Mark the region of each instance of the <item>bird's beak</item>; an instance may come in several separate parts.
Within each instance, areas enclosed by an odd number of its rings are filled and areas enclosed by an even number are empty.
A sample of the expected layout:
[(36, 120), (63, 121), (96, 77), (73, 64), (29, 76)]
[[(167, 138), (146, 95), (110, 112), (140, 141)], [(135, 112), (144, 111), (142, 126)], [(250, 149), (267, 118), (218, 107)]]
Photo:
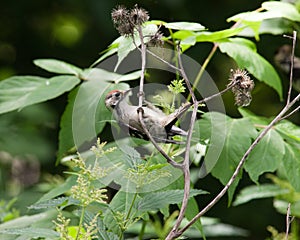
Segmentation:
[(129, 89), (124, 91), (124, 97), (128, 95), (132, 90), (131, 88)]

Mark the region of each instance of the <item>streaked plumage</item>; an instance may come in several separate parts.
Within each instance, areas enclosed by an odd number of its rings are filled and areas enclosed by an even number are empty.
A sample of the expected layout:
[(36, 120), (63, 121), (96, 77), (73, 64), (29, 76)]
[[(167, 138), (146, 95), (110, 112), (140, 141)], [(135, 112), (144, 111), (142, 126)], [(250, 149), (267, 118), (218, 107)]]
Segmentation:
[[(147, 129), (153, 138), (158, 142), (175, 143), (180, 143), (170, 138), (176, 135), (186, 136), (187, 132), (178, 127), (174, 125), (177, 121), (180, 116), (186, 111), (190, 104), (184, 105), (171, 114), (167, 115), (159, 109), (150, 103), (144, 102), (147, 104), (142, 107), (143, 111), (143, 120), (145, 124)], [(124, 91), (120, 90), (113, 90), (106, 95), (105, 102), (106, 107), (113, 111), (114, 117), (122, 127), (128, 128), (130, 134), (134, 136), (148, 140), (148, 138), (141, 125), (139, 121), (138, 111), (137, 113), (138, 106), (130, 105), (126, 100), (126, 96), (131, 90)]]

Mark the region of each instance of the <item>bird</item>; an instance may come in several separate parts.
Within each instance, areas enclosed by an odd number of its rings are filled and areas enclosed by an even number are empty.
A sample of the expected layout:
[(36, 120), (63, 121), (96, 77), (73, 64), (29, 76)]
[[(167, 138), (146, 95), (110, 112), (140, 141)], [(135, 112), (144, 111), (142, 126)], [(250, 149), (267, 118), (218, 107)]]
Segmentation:
[[(181, 144), (183, 143), (172, 139), (172, 137), (178, 135), (183, 136), (187, 136), (187, 131), (184, 130), (174, 125), (182, 114), (192, 105), (189, 103), (184, 104), (172, 113), (168, 115), (158, 108), (149, 102), (145, 101), (142, 107), (142, 118), (147, 130), (156, 142), (165, 143), (170, 143)], [(108, 109), (112, 112), (114, 117), (121, 127), (122, 129), (127, 128), (130, 135), (146, 140), (150, 140), (149, 139), (141, 124), (139, 120), (139, 114), (138, 112), (139, 106), (131, 105), (127, 102), (127, 97), (131, 90), (131, 89), (125, 91), (123, 90), (113, 90), (108, 93), (105, 98), (105, 104)]]

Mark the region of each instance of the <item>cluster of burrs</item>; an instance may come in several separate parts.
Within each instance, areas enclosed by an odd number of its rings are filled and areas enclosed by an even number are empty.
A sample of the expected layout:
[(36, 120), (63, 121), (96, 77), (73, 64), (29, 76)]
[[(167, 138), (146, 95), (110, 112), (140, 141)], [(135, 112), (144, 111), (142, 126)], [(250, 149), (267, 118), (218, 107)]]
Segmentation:
[(254, 82), (248, 75), (247, 70), (238, 69), (236, 70), (231, 70), (231, 75), (229, 79), (230, 81), (227, 87), (231, 87), (231, 89), (235, 97), (235, 104), (238, 106), (248, 106), (250, 103), (252, 99), (251, 92), (253, 90), (254, 86)]

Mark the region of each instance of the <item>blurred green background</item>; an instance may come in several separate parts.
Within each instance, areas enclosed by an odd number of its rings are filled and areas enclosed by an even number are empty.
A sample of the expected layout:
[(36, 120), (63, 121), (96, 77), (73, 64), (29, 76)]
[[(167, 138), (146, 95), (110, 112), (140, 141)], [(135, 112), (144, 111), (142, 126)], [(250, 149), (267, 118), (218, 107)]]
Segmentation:
[[(0, 16), (0, 80), (13, 75), (30, 75), (51, 76), (46, 72), (39, 69), (33, 65), (32, 60), (39, 58), (55, 58), (71, 63), (80, 67), (88, 67), (99, 57), (99, 53), (103, 51), (118, 35), (112, 24), (110, 16), (111, 10), (119, 3), (131, 8), (135, 3), (149, 11), (151, 20), (159, 19), (166, 21), (190, 21), (199, 22), (211, 31), (229, 28), (233, 24), (226, 22), (227, 18), (237, 13), (258, 8), (263, 1), (253, 0), (229, 0), (225, 1), (217, 0), (208, 1), (174, 0), (117, 1), (113, 0), (88, 0), (84, 1), (68, 0), (18, 1), (1, 1)], [(18, 112), (12, 112), (0, 116), (0, 198), (10, 198), (20, 194), (16, 205), (26, 214), (26, 206), (38, 198), (43, 190), (50, 189), (52, 184), (35, 186), (38, 182), (49, 178), (49, 173), (54, 175), (62, 171), (60, 166), (55, 166), (60, 117), (67, 102), (66, 94), (54, 100), (24, 109)], [(238, 207), (227, 208), (227, 199), (225, 198), (207, 215), (220, 218), (223, 222), (228, 223), (250, 230), (252, 236), (247, 239), (263, 239), (270, 235), (265, 228), (269, 225), (273, 225), (282, 232), (285, 228), (285, 219), (272, 208), (272, 200), (261, 200)], [(277, 113), (282, 105), (275, 91), (257, 82), (253, 95), (253, 102), (249, 108), (258, 115), (271, 116)], [(235, 67), (234, 62), (224, 55), (217, 53), (213, 58), (207, 70), (221, 90), (227, 83), (230, 69)], [(258, 52), (273, 64), (274, 53), (278, 47), (290, 41), (280, 36), (264, 35), (257, 44)], [(185, 53), (202, 64), (213, 44), (204, 43), (192, 48)], [(209, 177), (199, 182), (199, 187), (212, 191), (211, 197), (220, 190), (220, 184), (215, 180)], [(227, 113), (232, 116), (239, 116), (230, 93), (224, 95)], [(241, 181), (241, 186), (249, 184), (247, 177)], [(292, 120), (299, 122), (299, 115)], [(284, 81), (288, 80), (280, 73)], [(205, 202), (199, 204), (204, 207)]]

